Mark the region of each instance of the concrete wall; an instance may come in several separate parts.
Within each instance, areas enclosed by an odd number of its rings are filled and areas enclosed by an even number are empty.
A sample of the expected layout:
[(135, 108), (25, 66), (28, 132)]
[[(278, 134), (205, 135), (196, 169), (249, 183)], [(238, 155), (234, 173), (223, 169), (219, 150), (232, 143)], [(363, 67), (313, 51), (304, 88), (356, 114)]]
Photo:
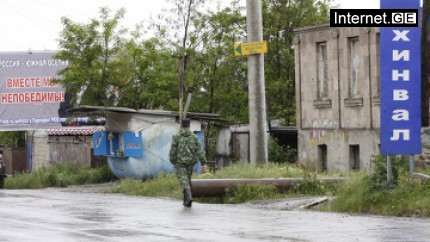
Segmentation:
[[(379, 154), (380, 103), (379, 98), (379, 28), (331, 28), (326, 24), (296, 29), (294, 42), (295, 46), (297, 123), (299, 136), (298, 151), (298, 161), (304, 163), (312, 163), (317, 169), (322, 170), (321, 164), (321, 149), (326, 149), (325, 154), (327, 162), (326, 169), (330, 171), (347, 171), (354, 168), (350, 163), (352, 150), (358, 150), (354, 156), (359, 158), (359, 170), (371, 170), (370, 157), (374, 154)], [(323, 97), (319, 96), (320, 76), (318, 47), (320, 43), (325, 43), (327, 52), (326, 56), (326, 79), (327, 95)], [(355, 49), (356, 58), (351, 58), (351, 39), (357, 40)], [(356, 70), (356, 78), (353, 85), (353, 78), (351, 73)]]
[(45, 131), (41, 130), (36, 130), (33, 134), (33, 139), (32, 160), (32, 166), (30, 169), (33, 171), (43, 167), (44, 166), (49, 168), (50, 153), (48, 139), (48, 135)]
[(232, 156), (233, 160), (239, 161), (242, 162), (247, 162), (250, 160), (249, 157), (249, 152), (250, 154), (249, 147), (249, 133), (232, 133)]
[(222, 167), (230, 165), (232, 161), (249, 162), (249, 129), (248, 125), (240, 125), (226, 126), (218, 125), (217, 128), (217, 134), (216, 155), (215, 153), (216, 163), (217, 167)]
[(229, 165), (231, 162), (232, 148), (232, 144), (230, 126), (218, 125), (217, 126), (217, 134), (216, 143), (215, 162), (217, 167), (223, 167)]
[(300, 130), (298, 137), (300, 149), (298, 153), (298, 160), (302, 163), (307, 163), (315, 167), (319, 171), (323, 171), (321, 162), (321, 158), (319, 154), (319, 148), (321, 145), (325, 145), (327, 150), (327, 171), (341, 172), (345, 172), (353, 170), (353, 166), (351, 164), (351, 146), (355, 146), (359, 147), (359, 170), (366, 171), (370, 171), (373, 169), (371, 161), (372, 154), (373, 155), (379, 154), (379, 130)]

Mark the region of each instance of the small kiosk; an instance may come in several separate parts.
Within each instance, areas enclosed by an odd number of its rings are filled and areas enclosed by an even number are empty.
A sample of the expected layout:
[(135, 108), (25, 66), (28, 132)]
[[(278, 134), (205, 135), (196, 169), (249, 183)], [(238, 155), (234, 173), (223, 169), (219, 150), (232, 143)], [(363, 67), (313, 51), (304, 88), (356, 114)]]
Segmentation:
[[(119, 178), (128, 178), (145, 179), (154, 177), (162, 173), (171, 173), (175, 170), (169, 159), (169, 154), (172, 136), (179, 131), (180, 127), (178, 122), (179, 112), (155, 110), (137, 110), (128, 108), (114, 107), (84, 106), (80, 106), (71, 109), (72, 112), (89, 113), (93, 115), (101, 115), (105, 116), (106, 120), (105, 130), (93, 134), (93, 139), (94, 155), (106, 156), (110, 168), (114, 175)], [(190, 128), (199, 138), (204, 145), (203, 125), (202, 121), (216, 121), (221, 117), (216, 114), (188, 113), (187, 117), (191, 119), (191, 124)], [(197, 163), (195, 171), (200, 172), (200, 162)]]

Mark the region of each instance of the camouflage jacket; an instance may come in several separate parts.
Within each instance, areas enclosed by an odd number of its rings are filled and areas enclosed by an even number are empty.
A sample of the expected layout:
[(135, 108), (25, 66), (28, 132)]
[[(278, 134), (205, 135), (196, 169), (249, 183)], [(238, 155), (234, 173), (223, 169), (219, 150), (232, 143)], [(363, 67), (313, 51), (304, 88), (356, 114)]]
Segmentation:
[(197, 163), (197, 159), (201, 161), (202, 165), (206, 164), (206, 160), (204, 151), (198, 137), (193, 133), (189, 130), (181, 129), (178, 133), (173, 136), (169, 156), (171, 163), (175, 165), (185, 165), (183, 166), (193, 165)]

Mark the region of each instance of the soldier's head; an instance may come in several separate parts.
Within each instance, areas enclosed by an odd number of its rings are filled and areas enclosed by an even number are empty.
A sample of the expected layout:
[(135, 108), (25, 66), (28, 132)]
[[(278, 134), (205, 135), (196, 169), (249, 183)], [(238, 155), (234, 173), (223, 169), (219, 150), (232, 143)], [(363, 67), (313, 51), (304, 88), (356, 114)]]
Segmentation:
[(190, 119), (186, 118), (184, 118), (183, 120), (182, 118), (181, 124), (181, 128), (185, 129), (190, 128)]

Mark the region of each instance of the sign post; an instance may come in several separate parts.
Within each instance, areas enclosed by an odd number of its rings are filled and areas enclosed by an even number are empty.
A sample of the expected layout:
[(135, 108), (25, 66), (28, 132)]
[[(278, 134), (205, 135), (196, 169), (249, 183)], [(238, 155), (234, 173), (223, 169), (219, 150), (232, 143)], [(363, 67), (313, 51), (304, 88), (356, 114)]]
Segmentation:
[(420, 0), (381, 0), (381, 9), (418, 9), (418, 15), (406, 15), (400, 11), (392, 13), (392, 21), (397, 21), (404, 20), (408, 22), (413, 21), (417, 23), (417, 27), (402, 26), (402, 22), (396, 22), (399, 26), (382, 27), (380, 31), (380, 48), (381, 104), (381, 154), (387, 155), (387, 181), (390, 188), (392, 181), (392, 167), (390, 155), (402, 154), (406, 155), (421, 154), (421, 82), (421, 47), (420, 43), (421, 31), (419, 24), (419, 19)]
[[(407, 154), (421, 154), (421, 94), (420, 27), (403, 27), (385, 27), (380, 29), (381, 35), (380, 41), (381, 51), (380, 63), (381, 69), (381, 153), (386, 155)], [(381, 0), (381, 8), (407, 9), (415, 8), (419, 8), (419, 0), (412, 0), (408, 1), (398, 0)]]
[(241, 56), (257, 54), (262, 54), (267, 53), (267, 42), (265, 41), (262, 41), (258, 42), (250, 42), (240, 43), (234, 44), (234, 52), (235, 56)]

